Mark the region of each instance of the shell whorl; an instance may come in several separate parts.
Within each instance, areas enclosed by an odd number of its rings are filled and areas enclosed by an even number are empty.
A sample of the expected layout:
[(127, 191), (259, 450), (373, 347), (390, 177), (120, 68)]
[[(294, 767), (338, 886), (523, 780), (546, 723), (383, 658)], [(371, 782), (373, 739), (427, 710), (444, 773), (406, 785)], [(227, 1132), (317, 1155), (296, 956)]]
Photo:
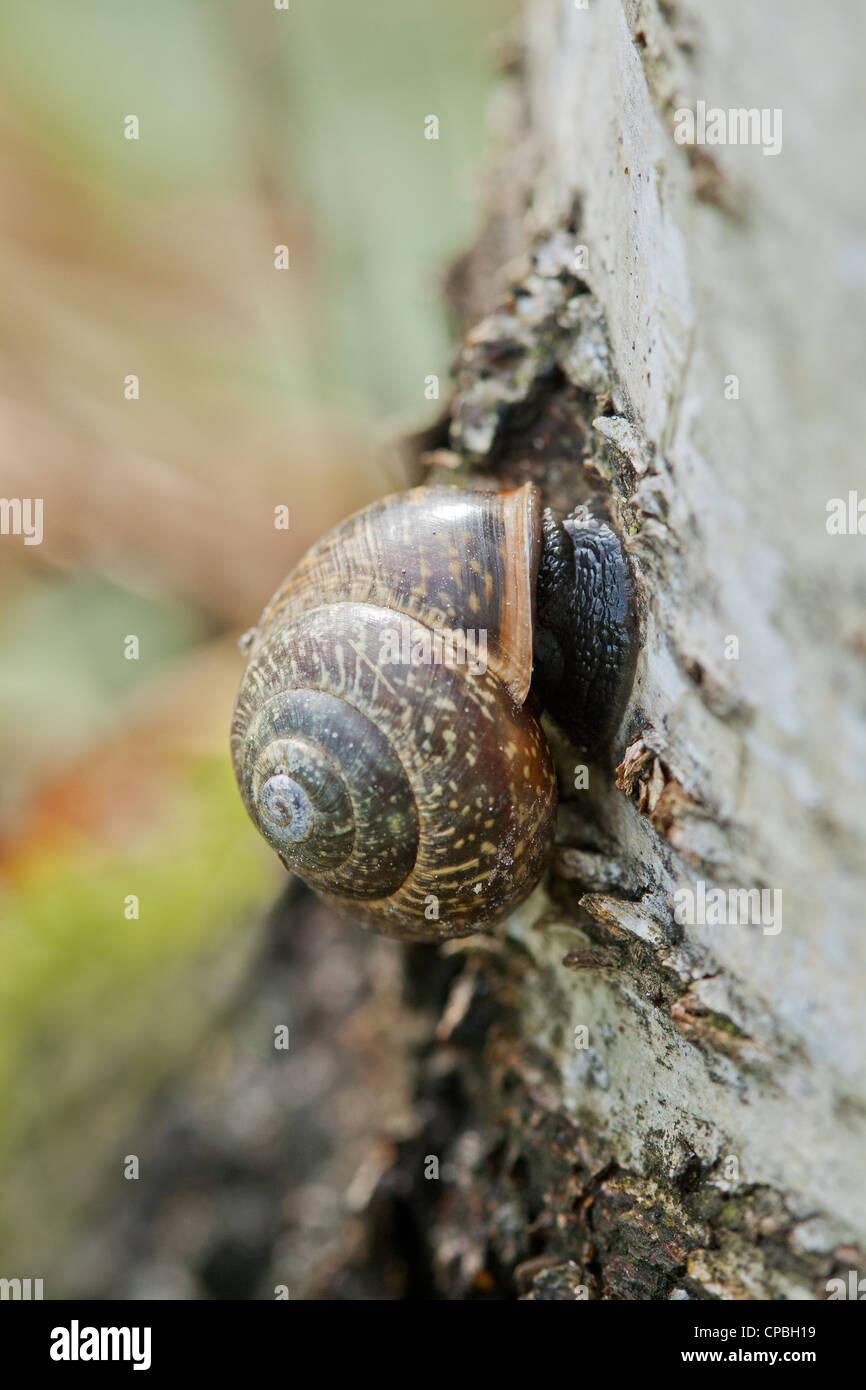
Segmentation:
[[(476, 494), (445, 488), (422, 488), (388, 498), (349, 519), (315, 546), (267, 605), (239, 692), (232, 732), (234, 767), (249, 814), (284, 862), (346, 914), (389, 934), (419, 939), (466, 934), (501, 917), (530, 891), (541, 874), (552, 834), (556, 786), (548, 745), (534, 715), (521, 707), (531, 679), (533, 602), (541, 534), (537, 490), (531, 484), (510, 495)], [(424, 664), (382, 658), (406, 623), (412, 632), (485, 631), (487, 666)]]

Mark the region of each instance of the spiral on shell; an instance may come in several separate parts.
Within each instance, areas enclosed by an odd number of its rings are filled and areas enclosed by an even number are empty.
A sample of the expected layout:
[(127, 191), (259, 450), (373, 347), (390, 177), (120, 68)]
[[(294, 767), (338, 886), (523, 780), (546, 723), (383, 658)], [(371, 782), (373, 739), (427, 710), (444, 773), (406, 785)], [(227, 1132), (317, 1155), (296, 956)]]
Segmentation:
[[(551, 755), (536, 715), (527, 705), (532, 675), (534, 603), (542, 532), (538, 489), (529, 484), (509, 494), (470, 493), (447, 487), (424, 487), (383, 499), (341, 524), (313, 548), (272, 598), (259, 622), (238, 696), (232, 727), (232, 761), (248, 814), (284, 862), (344, 914), (386, 933), (408, 939), (464, 935), (499, 920), (528, 894), (541, 876), (552, 839), (557, 794)], [(484, 634), (485, 660), (434, 659), (443, 636)]]

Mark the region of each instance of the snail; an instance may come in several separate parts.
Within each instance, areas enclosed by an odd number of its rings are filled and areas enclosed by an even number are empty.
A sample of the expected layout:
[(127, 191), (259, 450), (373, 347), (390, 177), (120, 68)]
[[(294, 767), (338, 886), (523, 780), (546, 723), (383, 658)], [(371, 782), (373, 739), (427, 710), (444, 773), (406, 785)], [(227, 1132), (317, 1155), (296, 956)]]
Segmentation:
[(555, 829), (556, 783), (552, 755), (540, 722), (541, 706), (572, 744), (590, 754), (613, 737), (631, 689), (637, 652), (634, 589), (629, 562), (616, 534), (605, 524), (560, 518), (541, 507), (539, 488), (530, 483), (506, 494), (431, 485), (392, 495), (356, 513), (316, 543), (272, 597), (252, 635), (232, 723), (232, 757), (241, 795), (251, 819), (282, 860), (340, 912), (382, 933), (406, 940), (455, 938), (496, 924), (529, 894), (545, 868)]

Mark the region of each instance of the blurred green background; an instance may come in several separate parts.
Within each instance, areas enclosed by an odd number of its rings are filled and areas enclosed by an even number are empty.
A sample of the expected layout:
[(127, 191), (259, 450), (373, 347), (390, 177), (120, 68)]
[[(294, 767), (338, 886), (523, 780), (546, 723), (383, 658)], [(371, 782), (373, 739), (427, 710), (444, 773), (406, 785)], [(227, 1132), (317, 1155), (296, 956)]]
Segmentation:
[[(445, 395), (451, 351), (440, 277), (481, 226), (475, 179), (482, 153), (485, 107), (495, 75), (494, 40), (517, 8), (500, 0), (292, 1), (287, 13), (265, 0), (32, 0), (0, 10), (0, 219), (2, 496), (44, 498), (43, 544), (0, 536), (0, 739), (0, 1276), (37, 1276), (71, 1240), (107, 1173), (119, 1174), (125, 1127), (160, 1079), (178, 1071), (252, 950), (250, 924), (280, 888), (282, 871), (246, 821), (228, 764), (227, 729), (242, 662), (235, 643), (292, 563), (323, 530), (372, 497), (404, 483), (393, 441), (432, 422), (439, 407), (424, 399), (424, 377), (438, 373)], [(290, 247), (291, 269), (274, 270), (274, 245)], [(274, 506), (290, 507), (290, 531), (274, 530)], [(423, 138), (426, 115), (440, 117), (439, 141)], [(140, 139), (124, 139), (124, 117), (139, 117)], [(140, 399), (124, 399), (127, 375), (140, 377)], [(125, 637), (139, 637), (140, 659), (125, 660)], [(138, 895), (139, 918), (125, 916), (125, 899)]]

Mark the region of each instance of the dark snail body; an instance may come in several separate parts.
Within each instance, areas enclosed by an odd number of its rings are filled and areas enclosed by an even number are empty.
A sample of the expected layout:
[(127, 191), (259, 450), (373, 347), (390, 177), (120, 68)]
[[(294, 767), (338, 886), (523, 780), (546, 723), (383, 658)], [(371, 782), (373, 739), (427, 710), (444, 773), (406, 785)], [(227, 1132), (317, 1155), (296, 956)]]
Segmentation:
[[(429, 486), (386, 498), (350, 518), (317, 543), (271, 599), (255, 632), (231, 727), (234, 767), (247, 811), (280, 858), (342, 912), (386, 934), (412, 939), (459, 937), (497, 922), (527, 896), (542, 874), (553, 836), (556, 796), (552, 759), (529, 690), (545, 695), (562, 730), (587, 748), (609, 736), (621, 714), (634, 669), (633, 599), (627, 562), (612, 531), (541, 516), (538, 488), (531, 484), (505, 495)], [(459, 661), (435, 659), (435, 635), (485, 634), (484, 659), (470, 646)], [(533, 676), (536, 592), (543, 621)]]
[(607, 525), (568, 518), (560, 522), (548, 508), (543, 515), (543, 540), (536, 592), (535, 667), (532, 686), (547, 711), (573, 745), (589, 755), (612, 740), (622, 717), (632, 687), (638, 650), (634, 587), (629, 563), (618, 537)]

